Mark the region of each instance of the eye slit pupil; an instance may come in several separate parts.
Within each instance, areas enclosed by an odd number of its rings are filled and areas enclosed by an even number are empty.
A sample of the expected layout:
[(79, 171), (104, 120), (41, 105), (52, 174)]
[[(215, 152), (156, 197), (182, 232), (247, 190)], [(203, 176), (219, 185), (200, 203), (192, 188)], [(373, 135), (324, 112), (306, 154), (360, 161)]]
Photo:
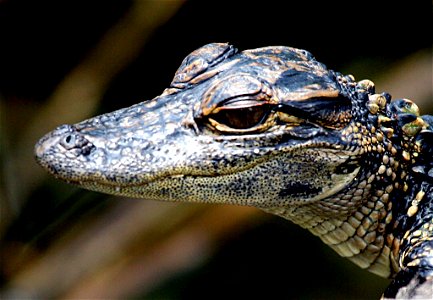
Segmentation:
[(213, 115), (212, 114), (212, 118), (218, 122), (232, 128), (237, 129), (246, 129), (251, 128), (260, 124), (264, 120), (268, 113), (267, 106), (265, 105), (259, 105), (257, 106), (247, 107), (243, 108), (229, 109), (224, 109)]

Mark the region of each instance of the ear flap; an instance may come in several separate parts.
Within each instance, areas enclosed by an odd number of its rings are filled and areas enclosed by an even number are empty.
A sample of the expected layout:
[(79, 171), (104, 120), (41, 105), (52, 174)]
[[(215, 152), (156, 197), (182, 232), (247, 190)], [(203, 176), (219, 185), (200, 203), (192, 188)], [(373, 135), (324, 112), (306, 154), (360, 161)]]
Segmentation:
[(190, 53), (183, 61), (181, 65), (178, 69), (171, 83), (171, 87), (181, 89), (187, 87), (190, 81), (205, 71), (237, 53), (237, 49), (227, 43), (210, 43)]

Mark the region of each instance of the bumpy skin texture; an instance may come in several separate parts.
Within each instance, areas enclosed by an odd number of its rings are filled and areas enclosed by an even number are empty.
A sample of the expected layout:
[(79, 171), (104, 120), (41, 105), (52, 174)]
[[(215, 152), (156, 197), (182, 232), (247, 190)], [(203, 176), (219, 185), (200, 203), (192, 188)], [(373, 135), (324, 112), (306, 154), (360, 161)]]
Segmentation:
[(56, 177), (92, 190), (113, 194), (157, 200), (237, 204), (257, 207), (290, 220), (311, 231), (342, 256), (377, 275), (394, 278), (384, 297), (417, 297), (433, 295), (433, 116), (420, 116), (417, 106), (411, 100), (401, 99), (392, 102), (388, 93), (375, 94), (374, 84), (368, 80), (357, 82), (353, 78), (327, 69), (306, 51), (287, 47), (269, 47), (239, 52), (229, 44), (215, 43), (200, 48), (186, 57), (169, 87), (157, 98), (71, 125), (64, 125), (43, 137), (35, 147), (36, 161)]

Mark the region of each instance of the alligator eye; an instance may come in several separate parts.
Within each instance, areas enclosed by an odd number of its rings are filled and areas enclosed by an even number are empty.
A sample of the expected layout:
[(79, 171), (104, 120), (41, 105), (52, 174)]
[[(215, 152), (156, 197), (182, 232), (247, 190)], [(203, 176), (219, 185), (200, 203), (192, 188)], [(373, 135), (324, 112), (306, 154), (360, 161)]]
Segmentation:
[(268, 111), (262, 106), (249, 107), (236, 109), (227, 109), (221, 110), (217, 113), (210, 117), (219, 123), (220, 123), (232, 128), (239, 129), (247, 129), (255, 126), (261, 123), (268, 113)]
[(253, 133), (262, 132), (266, 130), (275, 123), (276, 118), (274, 109), (279, 102), (273, 95), (273, 91), (266, 83), (255, 77), (245, 74), (239, 74), (229, 76), (213, 84), (206, 92), (203, 96), (203, 100), (194, 117), (207, 121), (205, 125), (222, 133)]
[(214, 127), (218, 130), (228, 132), (243, 132), (262, 131), (268, 128), (273, 119), (269, 117), (272, 113), (270, 105), (263, 104), (245, 107), (218, 107), (213, 113), (209, 115), (209, 121), (213, 127)]

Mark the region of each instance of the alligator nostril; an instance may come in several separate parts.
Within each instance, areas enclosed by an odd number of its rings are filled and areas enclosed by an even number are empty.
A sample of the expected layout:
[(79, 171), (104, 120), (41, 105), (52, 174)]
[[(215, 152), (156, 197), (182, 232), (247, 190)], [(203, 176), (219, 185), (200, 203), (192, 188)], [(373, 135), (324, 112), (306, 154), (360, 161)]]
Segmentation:
[(70, 132), (70, 133), (62, 137), (59, 142), (61, 146), (75, 155), (82, 155), (86, 156), (90, 154), (95, 148), (95, 146), (90, 142), (81, 134), (77, 132)]

